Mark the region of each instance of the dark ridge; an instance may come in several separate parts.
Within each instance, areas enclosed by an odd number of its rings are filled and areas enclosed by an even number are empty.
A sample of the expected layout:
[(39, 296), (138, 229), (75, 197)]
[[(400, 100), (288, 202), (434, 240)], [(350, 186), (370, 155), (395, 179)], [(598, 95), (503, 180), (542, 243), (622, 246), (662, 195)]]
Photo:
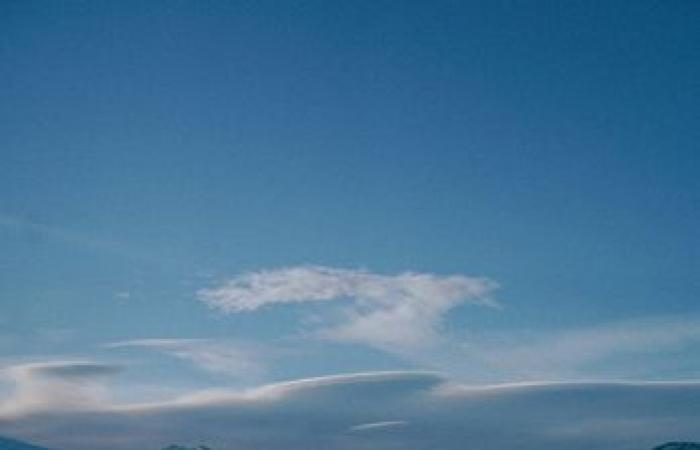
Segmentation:
[(700, 450), (700, 443), (688, 442), (670, 442), (654, 447), (654, 450)]
[(17, 440), (8, 438), (0, 437), (0, 450), (48, 450), (48, 449)]

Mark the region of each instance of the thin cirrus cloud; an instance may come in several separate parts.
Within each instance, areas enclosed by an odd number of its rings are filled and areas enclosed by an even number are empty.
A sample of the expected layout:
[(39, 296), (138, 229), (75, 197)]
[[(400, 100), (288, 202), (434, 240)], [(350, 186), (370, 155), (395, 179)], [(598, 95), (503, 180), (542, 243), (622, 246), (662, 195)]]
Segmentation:
[(406, 426), (408, 423), (405, 421), (382, 421), (378, 422), (365, 423), (353, 426), (348, 430), (354, 432), (365, 432), (386, 430), (398, 427)]
[[(688, 440), (698, 439), (700, 384), (691, 382), (633, 383), (524, 383), (478, 386), (465, 386), (431, 373), (407, 372), (377, 372), (313, 378), (273, 384), (242, 391), (222, 390), (215, 394), (196, 393), (168, 401), (146, 404), (117, 404), (107, 401), (83, 403), (80, 408), (63, 406), (55, 401), (41, 408), (27, 408), (22, 415), (0, 414), (0, 433), (34, 441), (52, 448), (90, 450), (159, 448), (171, 442), (236, 450), (263, 448), (350, 450), (423, 450), (427, 448), (455, 450), (467, 447), (484, 449), (551, 450), (563, 448), (597, 450), (614, 448), (623, 450), (646, 449), (669, 439)], [(84, 376), (99, 379), (103, 374), (98, 364), (85, 370), (53, 363), (50, 376), (85, 371)], [(80, 423), (80, 433), (73, 432), (76, 423)], [(56, 394), (46, 391), (41, 391), (46, 398)], [(77, 383), (73, 388), (79, 391), (85, 388)]]
[(226, 313), (240, 313), (277, 305), (299, 303), (326, 303), (349, 299), (351, 304), (340, 309), (340, 319), (322, 321), (316, 335), (326, 339), (364, 344), (390, 352), (405, 353), (433, 345), (440, 339), (439, 324), (444, 315), (459, 304), (467, 303), (484, 306), (496, 307), (497, 303), (488, 297), (498, 285), (487, 278), (461, 275), (442, 276), (433, 274), (408, 272), (392, 275), (377, 274), (364, 270), (343, 269), (320, 266), (298, 266), (246, 273), (235, 277), (215, 287), (198, 291), (198, 298), (211, 307)]
[[(460, 352), (470, 361), (486, 367), (494, 374), (500, 374), (500, 378), (541, 379), (566, 379), (586, 377), (629, 377), (658, 378), (665, 370), (694, 377), (700, 372), (700, 364), (688, 357), (700, 341), (700, 317), (661, 316), (631, 319), (593, 326), (545, 332), (528, 332), (524, 331), (494, 332), (483, 336), (469, 335), (462, 343)], [(629, 358), (636, 358), (636, 364), (629, 364)]]
[(0, 211), (0, 227), (9, 229), (19, 233), (25, 239), (35, 241), (45, 239), (61, 242), (96, 251), (132, 260), (161, 266), (166, 265), (171, 265), (172, 261), (159, 257), (127, 244), (82, 232), (78, 232), (74, 230), (53, 224), (49, 224), (23, 217), (5, 214)]
[(160, 352), (191, 363), (196, 367), (204, 371), (243, 378), (253, 378), (262, 374), (264, 370), (263, 361), (268, 353), (261, 345), (246, 344), (224, 340), (197, 339), (154, 338), (152, 339), (139, 339), (115, 342), (104, 345), (105, 348), (116, 349), (146, 349)]

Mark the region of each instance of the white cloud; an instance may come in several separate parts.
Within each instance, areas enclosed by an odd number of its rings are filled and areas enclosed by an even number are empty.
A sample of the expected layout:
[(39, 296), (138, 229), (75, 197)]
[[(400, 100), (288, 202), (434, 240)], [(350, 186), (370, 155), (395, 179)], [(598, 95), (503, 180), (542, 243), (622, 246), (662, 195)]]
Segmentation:
[(129, 300), (131, 297), (131, 293), (128, 291), (122, 291), (115, 293), (115, 297), (119, 300)]
[(262, 362), (266, 357), (267, 352), (261, 345), (245, 344), (236, 342), (207, 339), (185, 339), (158, 338), (154, 339), (142, 339), (123, 341), (107, 344), (106, 348), (141, 348), (159, 351), (176, 358), (190, 362), (202, 370), (245, 378), (253, 378), (259, 376), (264, 370)]
[(318, 335), (328, 339), (365, 344), (388, 351), (403, 353), (418, 348), (429, 347), (439, 340), (439, 323), (444, 315), (459, 304), (466, 303), (488, 306), (497, 306), (487, 295), (497, 286), (494, 282), (484, 278), (459, 275), (442, 276), (433, 274), (407, 272), (394, 275), (383, 275), (361, 270), (342, 269), (317, 266), (301, 266), (247, 273), (236, 277), (214, 288), (199, 290), (198, 297), (206, 304), (227, 313), (251, 311), (277, 304), (350, 300), (352, 305), (342, 309), (342, 319), (336, 323), (326, 323)]
[(0, 416), (0, 433), (35, 441), (51, 447), (79, 450), (137, 450), (161, 447), (172, 442), (187, 444), (205, 443), (217, 449), (236, 450), (264, 448), (348, 450), (353, 449), (393, 450), (462, 449), (466, 447), (490, 450), (554, 450), (563, 448), (579, 450), (648, 449), (665, 440), (698, 440), (700, 383), (529, 383), (481, 386), (462, 386), (428, 373), (387, 372), (324, 377), (274, 384), (246, 391), (219, 391), (187, 396), (173, 401), (138, 405), (116, 405), (104, 402), (91, 410), (60, 407), (57, 403), (23, 416)]
[(360, 432), (369, 431), (390, 429), (407, 425), (408, 423), (405, 421), (385, 421), (366, 423), (357, 425), (350, 427), (349, 431), (356, 432)]
[(57, 361), (25, 363), (12, 365), (4, 368), (0, 372), (0, 376), (14, 385), (14, 391), (4, 401), (0, 402), (0, 416), (14, 416), (58, 409), (65, 410), (82, 410), (92, 408), (104, 401), (106, 392), (103, 388), (101, 380), (120, 371), (118, 366), (101, 364), (88, 361), (78, 360), (76, 361)]
[[(521, 331), (491, 332), (485, 336), (469, 335), (458, 352), (472, 364), (482, 365), (502, 378), (519, 379), (566, 379), (586, 377), (633, 377), (655, 378), (664, 377), (665, 373), (659, 374), (664, 368), (673, 372), (681, 370), (690, 371), (687, 375), (697, 376), (700, 372), (700, 364), (690, 364), (687, 351), (689, 346), (700, 344), (700, 320), (696, 317), (670, 317), (641, 318), (588, 327), (545, 332), (527, 332)], [(643, 358), (630, 365), (630, 359), (636, 356)], [(675, 357), (673, 351), (679, 351)], [(455, 353), (450, 358), (456, 359)]]

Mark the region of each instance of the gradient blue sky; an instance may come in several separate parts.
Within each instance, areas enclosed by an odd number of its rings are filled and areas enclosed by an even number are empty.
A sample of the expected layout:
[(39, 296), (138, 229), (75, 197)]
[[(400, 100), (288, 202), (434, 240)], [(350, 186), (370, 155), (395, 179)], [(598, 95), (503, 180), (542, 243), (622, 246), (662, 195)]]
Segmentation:
[[(697, 378), (700, 373), (699, 257), (700, 201), (700, 3), (693, 1), (460, 2), (456, 1), (232, 1), (117, 1), (2, 1), (0, 5), (0, 352), (5, 368), (56, 361), (95, 361), (123, 366), (116, 389), (125, 396), (153, 398), (198, 387), (243, 386), (294, 378), (360, 371), (430, 369), (467, 382), (593, 379), (675, 380)], [(425, 328), (398, 346), (381, 336), (337, 334), (342, 327), (402, 296), (366, 297), (364, 278), (400, 292), (407, 272), (431, 280), (428, 297), (407, 298), (422, 308), (450, 275), (470, 284), (488, 278), (488, 293), (448, 300), (449, 307), (399, 324), (401, 329)], [(297, 270), (313, 279), (293, 305), (288, 290), (272, 296), (264, 306), (241, 312), (212, 307), (205, 292), (247, 283), (244, 275), (294, 277)], [(309, 301), (334, 269), (343, 273), (330, 282), (340, 293), (327, 301)], [(432, 333), (435, 342), (419, 344)]]

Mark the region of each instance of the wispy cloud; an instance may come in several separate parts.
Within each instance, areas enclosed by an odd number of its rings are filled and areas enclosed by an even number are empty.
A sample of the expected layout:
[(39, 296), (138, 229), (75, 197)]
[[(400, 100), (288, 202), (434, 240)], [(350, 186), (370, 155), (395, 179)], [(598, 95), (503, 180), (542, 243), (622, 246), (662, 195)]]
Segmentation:
[(14, 385), (14, 392), (0, 404), (0, 416), (14, 416), (58, 409), (63, 410), (81, 410), (94, 408), (106, 400), (105, 392), (101, 380), (120, 371), (120, 367), (113, 365), (102, 364), (84, 360), (60, 360), (58, 361), (36, 362), (11, 365), (3, 368), (0, 372), (0, 377)]
[(674, 374), (675, 378), (700, 374), (700, 365), (688, 361), (687, 354), (697, 354), (691, 346), (700, 342), (700, 320), (696, 317), (656, 317), (627, 320), (594, 326), (554, 330), (529, 331), (525, 329), (506, 329), (468, 330), (462, 334), (444, 332), (440, 325), (444, 317), (460, 304), (499, 306), (488, 297), (497, 285), (488, 279), (461, 275), (445, 276), (410, 272), (388, 275), (365, 271), (313, 266), (300, 266), (242, 274), (212, 288), (198, 291), (199, 300), (226, 313), (239, 313), (293, 303), (316, 305), (314, 320), (302, 324), (307, 336), (329, 340), (361, 344), (399, 355), (417, 366), (442, 370), (466, 379), (484, 381), (601, 379), (610, 378), (658, 379)]
[(341, 309), (341, 319), (333, 323), (321, 320), (321, 327), (317, 335), (328, 339), (365, 344), (388, 351), (401, 353), (418, 348), (429, 347), (439, 340), (439, 324), (445, 314), (458, 305), (465, 303), (493, 307), (497, 305), (488, 295), (497, 285), (487, 278), (458, 275), (441, 276), (433, 274), (408, 272), (392, 275), (384, 275), (361, 270), (342, 269), (319, 266), (299, 266), (272, 270), (266, 270), (239, 275), (214, 288), (199, 290), (198, 297), (205, 303), (226, 313), (237, 313), (256, 310), (274, 305), (307, 302), (324, 303), (341, 300), (350, 300), (350, 305)]
[(17, 231), (29, 239), (49, 239), (109, 254), (123, 258), (159, 265), (169, 265), (173, 262), (157, 256), (138, 248), (126, 244), (102, 237), (56, 225), (41, 222), (24, 217), (0, 213), (0, 227)]
[[(250, 448), (322, 448), (330, 450), (424, 450), (430, 448), (457, 450), (466, 447), (529, 450), (553, 450), (563, 448), (598, 450), (617, 448), (625, 450), (650, 448), (668, 439), (697, 439), (697, 424), (699, 420), (700, 383), (529, 383), (481, 386), (463, 386), (429, 373), (385, 372), (322, 377), (274, 384), (243, 391), (223, 391), (195, 394), (170, 401), (136, 405), (118, 405), (103, 401), (89, 409), (62, 408), (59, 404), (20, 416), (0, 416), (0, 432), (28, 439), (54, 447), (90, 450), (157, 448), (169, 442), (206, 443), (215, 448), (245, 449)], [(76, 423), (80, 423), (80, 433), (74, 433)]]
[(114, 296), (119, 300), (126, 301), (131, 299), (131, 293), (128, 291), (118, 291), (120, 292), (116, 292)]
[(350, 427), (349, 431), (356, 432), (360, 432), (380, 430), (390, 429), (405, 426), (409, 423), (405, 421), (395, 421), (385, 421), (366, 423), (361, 424)]
[[(591, 378), (639, 376), (657, 378), (654, 374), (670, 369), (674, 372), (683, 369), (691, 371), (685, 375), (700, 375), (700, 364), (691, 364), (687, 359), (689, 347), (700, 345), (700, 318), (690, 317), (665, 316), (627, 320), (589, 327), (537, 332), (515, 331), (491, 332), (481, 336), (472, 334), (467, 336), (458, 351), (470, 362), (483, 365), (503, 377), (514, 379), (566, 379), (587, 377)], [(636, 356), (643, 358), (635, 364), (629, 364), (629, 358)], [(679, 356), (674, 357), (673, 353), (680, 350)]]
[(105, 348), (140, 348), (154, 350), (191, 363), (202, 370), (245, 378), (254, 378), (263, 373), (264, 369), (263, 361), (267, 358), (267, 353), (262, 345), (229, 341), (230, 340), (157, 338), (155, 339), (142, 339), (123, 341), (106, 344)]

